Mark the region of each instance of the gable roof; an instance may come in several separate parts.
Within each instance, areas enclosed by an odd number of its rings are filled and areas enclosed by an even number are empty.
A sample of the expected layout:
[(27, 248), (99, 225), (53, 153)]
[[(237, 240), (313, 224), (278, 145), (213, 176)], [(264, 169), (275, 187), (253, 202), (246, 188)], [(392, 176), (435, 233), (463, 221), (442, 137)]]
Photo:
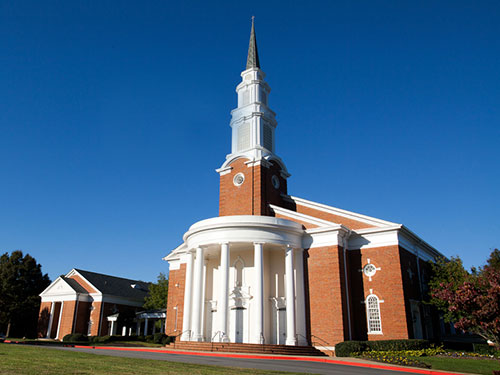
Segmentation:
[(74, 268), (73, 270), (80, 274), (80, 275), (100, 292), (104, 294), (132, 299), (141, 300), (147, 295), (150, 283), (144, 282), (139, 280), (135, 280), (112, 276), (89, 271), (82, 270)]
[(75, 280), (74, 279), (63, 276), (60, 277), (75, 291), (75, 292), (83, 294), (87, 294), (88, 293), (83, 286), (82, 286)]

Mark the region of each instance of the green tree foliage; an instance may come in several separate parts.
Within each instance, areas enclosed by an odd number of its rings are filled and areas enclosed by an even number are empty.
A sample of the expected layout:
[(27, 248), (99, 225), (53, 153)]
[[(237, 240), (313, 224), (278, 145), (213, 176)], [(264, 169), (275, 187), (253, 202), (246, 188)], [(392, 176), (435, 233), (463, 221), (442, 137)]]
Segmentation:
[(144, 308), (147, 309), (159, 309), (166, 308), (167, 304), (168, 288), (168, 280), (164, 273), (160, 273), (158, 277), (157, 282), (150, 284), (149, 288), (149, 292), (145, 299)]
[(449, 322), (454, 322), (455, 327), (462, 330), (477, 334), (486, 339), (491, 341), (500, 349), (500, 251), (496, 248), (491, 254), (485, 266), (478, 269), (473, 268), (469, 274), (464, 268), (462, 262), (459, 258), (453, 258), (448, 262), (443, 260), (436, 262), (433, 266), (434, 274), (430, 282), (431, 303), (443, 311), (445, 320)]
[(41, 266), (37, 261), (27, 253), (24, 257), (22, 251), (15, 251), (10, 255), (6, 253), (0, 256), (0, 331), (6, 332), (6, 336), (35, 337), (40, 303), (40, 299), (39, 295), (50, 283), (47, 273), (42, 275)]

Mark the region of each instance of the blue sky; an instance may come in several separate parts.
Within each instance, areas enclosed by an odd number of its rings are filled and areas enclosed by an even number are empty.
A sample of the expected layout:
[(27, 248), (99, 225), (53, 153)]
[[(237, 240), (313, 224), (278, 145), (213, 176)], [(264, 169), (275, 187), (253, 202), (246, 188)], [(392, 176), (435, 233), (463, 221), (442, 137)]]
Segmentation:
[(483, 264), (492, 249), (500, 246), (499, 192), (500, 172), (500, 3), (496, 1), (323, 1), (208, 2), (126, 1), (2, 1), (0, 9), (0, 252), (20, 249), (33, 255), (52, 279), (74, 267), (150, 281), (168, 266), (161, 258), (182, 241), (182, 235), (193, 222), (218, 215), (218, 168), (230, 151), (230, 112), (236, 105), (235, 89), (246, 61), (251, 16), (255, 14), (260, 60), (271, 88), (270, 105), (277, 115), (276, 151), (290, 170), (289, 194), (403, 224), (446, 255), (461, 255), (467, 267)]

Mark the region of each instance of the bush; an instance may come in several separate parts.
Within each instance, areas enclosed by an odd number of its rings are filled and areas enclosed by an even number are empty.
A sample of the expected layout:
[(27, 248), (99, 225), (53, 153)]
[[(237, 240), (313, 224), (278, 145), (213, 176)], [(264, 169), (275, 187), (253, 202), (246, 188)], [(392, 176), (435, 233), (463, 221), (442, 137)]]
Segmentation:
[(145, 341), (147, 342), (151, 342), (150, 343), (154, 342), (154, 336), (152, 335), (148, 335), (145, 337)]
[(376, 351), (398, 351), (415, 350), (419, 350), (423, 349), (430, 348), (430, 343), (428, 340), (414, 339), (409, 339), (405, 340), (391, 340), (369, 341), (366, 342), (369, 350)]
[(417, 350), (425, 349), (430, 347), (430, 343), (428, 340), (412, 339), (405, 340), (390, 340), (368, 341), (347, 341), (339, 343), (335, 346), (335, 355), (339, 357), (346, 357), (351, 356), (355, 353), (360, 353), (368, 351), (394, 351)]
[(164, 333), (155, 333), (153, 337), (153, 342), (156, 344), (161, 344), (163, 339), (167, 337)]
[(175, 336), (165, 336), (162, 340), (162, 345), (169, 345), (171, 343), (175, 342)]
[(352, 355), (352, 353), (358, 353), (363, 352), (367, 350), (367, 342), (365, 341), (346, 341), (344, 342), (338, 343), (335, 347), (335, 355), (338, 357), (348, 357)]
[(64, 336), (62, 341), (65, 342), (88, 342), (88, 338), (87, 336), (80, 333), (75, 333), (73, 334), (68, 334)]

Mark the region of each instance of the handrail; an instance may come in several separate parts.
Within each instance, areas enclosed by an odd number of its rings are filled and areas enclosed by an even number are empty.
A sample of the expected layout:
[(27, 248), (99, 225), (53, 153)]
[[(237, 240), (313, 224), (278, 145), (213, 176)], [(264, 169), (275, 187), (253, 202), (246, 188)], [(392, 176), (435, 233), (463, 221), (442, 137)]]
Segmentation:
[(303, 337), (306, 341), (307, 344), (309, 344), (309, 341), (307, 337), (301, 334), (297, 333), (296, 335), (297, 343), (298, 341), (298, 336), (299, 336)]
[(216, 332), (215, 333), (212, 338), (211, 341), (212, 343), (216, 337), (217, 336), (223, 334), (223, 331), (220, 330)]
[[(316, 338), (323, 342), (327, 347), (331, 347), (332, 345), (325, 340), (315, 335), (311, 335), (311, 338), (315, 337)], [(332, 356), (334, 356), (334, 354), (335, 354), (333, 350), (326, 349), (332, 353)], [(312, 342), (311, 343), (314, 347), (314, 342)]]
[(180, 336), (184, 334), (185, 332), (189, 332), (189, 337), (191, 337), (191, 329), (187, 329), (189, 330), (186, 330), (182, 332), (177, 335), (174, 336), (175, 338), (174, 342), (173, 340), (174, 344), (174, 349), (176, 346), (176, 341), (177, 341), (176, 339)]

